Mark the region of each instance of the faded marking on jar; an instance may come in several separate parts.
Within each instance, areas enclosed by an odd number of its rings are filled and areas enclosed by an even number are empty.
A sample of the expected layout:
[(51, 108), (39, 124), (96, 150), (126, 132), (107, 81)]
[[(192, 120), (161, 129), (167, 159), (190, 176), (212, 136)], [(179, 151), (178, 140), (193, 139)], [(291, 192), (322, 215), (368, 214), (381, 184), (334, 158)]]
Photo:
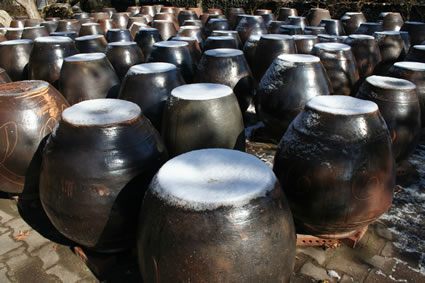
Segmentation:
[(0, 137), (4, 137), (6, 144), (6, 148), (4, 152), (4, 155), (1, 160), (2, 160), (1, 163), (3, 163), (12, 155), (16, 148), (18, 141), (18, 127), (16, 123), (11, 121), (7, 122), (1, 126), (0, 127)]
[(357, 175), (354, 179), (352, 183), (352, 196), (357, 200), (361, 200), (361, 201), (370, 199), (372, 197), (377, 194), (378, 194), (382, 191), (384, 186), (380, 180), (377, 176), (370, 176), (370, 173), (364, 173)]

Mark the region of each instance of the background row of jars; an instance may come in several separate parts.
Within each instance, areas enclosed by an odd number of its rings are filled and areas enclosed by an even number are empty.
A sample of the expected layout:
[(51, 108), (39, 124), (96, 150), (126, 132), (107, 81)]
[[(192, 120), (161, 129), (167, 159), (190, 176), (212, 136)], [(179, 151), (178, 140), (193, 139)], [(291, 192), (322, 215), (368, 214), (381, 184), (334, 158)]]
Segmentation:
[[(170, 8), (172, 12), (165, 15), (172, 20), (153, 20), (159, 13), (149, 14), (153, 7), (142, 7), (141, 23), (135, 23), (134, 42), (128, 29), (107, 29), (106, 38), (101, 34), (75, 37), (76, 31), (66, 31), (60, 36), (40, 36), (30, 40), (8, 40), (0, 43), (0, 66), (7, 71), (2, 72), (4, 82), (29, 78), (46, 81), (58, 87), (68, 103), (47, 83), (27, 81), (5, 84), (1, 92), (32, 94), (39, 99), (44, 98), (42, 114), (41, 130), (19, 129), (19, 125), (28, 126), (28, 115), (20, 115), (26, 119), (20, 122), (10, 113), (4, 116), (6, 144), (14, 144), (14, 148), (5, 145), (4, 160), (12, 164), (14, 178), (7, 178), (1, 188), (9, 192), (22, 193), (29, 181), (24, 178), (40, 142), (55, 126), (64, 107), (84, 100), (109, 97), (135, 101), (161, 134), (166, 146), (146, 120), (126, 124), (149, 132), (147, 139), (122, 129), (122, 122), (112, 123), (107, 132), (103, 123), (100, 130), (88, 130), (62, 119), (57, 126), (44, 153), (41, 193), (45, 208), (57, 228), (68, 237), (82, 245), (95, 249), (121, 249), (134, 236), (129, 219), (134, 219), (143, 194), (132, 191), (131, 187), (146, 188), (153, 175), (166, 159), (165, 146), (172, 157), (194, 149), (217, 147), (245, 149), (243, 116), (254, 96), (257, 113), (275, 139), (279, 140), (309, 99), (319, 95), (354, 95), (376, 101), (386, 122), (377, 114), (373, 123), (381, 122), (375, 133), (367, 128), (367, 136), (361, 131), (369, 122), (355, 120), (352, 131), (338, 142), (351, 144), (354, 133), (376, 142), (376, 137), (380, 137), (378, 146), (369, 146), (359, 157), (367, 153), (369, 162), (360, 172), (354, 171), (346, 178), (356, 180), (360, 191), (354, 197), (359, 201), (367, 201), (368, 205), (355, 203), (363, 208), (350, 223), (339, 222), (316, 226), (302, 227), (309, 232), (330, 235), (350, 232), (373, 221), (390, 206), (394, 181), (394, 166), (391, 151), (398, 161), (405, 159), (417, 144), (420, 126), (420, 106), (418, 96), (425, 68), (423, 63), (396, 62), (404, 59), (420, 62), (423, 58), (421, 44), (409, 48), (409, 40), (422, 36), (424, 23), (403, 23), (406, 33), (395, 31), (373, 31), (374, 37), (366, 34), (332, 35), (333, 30), (343, 31), (341, 21), (329, 19), (316, 20), (322, 27), (301, 27), (306, 18), (292, 16), (287, 19), (292, 25), (277, 23), (280, 33), (311, 33), (307, 35), (269, 34), (263, 16), (243, 15), (241, 10), (234, 9), (235, 24), (231, 25), (232, 14), (226, 19), (217, 9), (198, 20), (195, 12)], [(309, 207), (305, 198), (300, 202), (299, 192), (308, 192), (313, 180), (296, 174), (305, 164), (294, 162), (293, 166), (287, 166), (292, 160), (284, 161), (285, 141), (278, 153), (275, 171), (283, 185), (294, 184), (302, 190), (289, 198), (299, 227), (308, 222), (297, 205)], [(144, 144), (134, 144), (142, 155), (138, 160), (133, 152), (129, 155), (120, 154), (115, 165), (106, 164), (99, 173), (90, 161), (105, 160), (105, 152), (133, 140), (141, 140)], [(20, 148), (17, 132), (35, 132), (37, 136), (26, 140), (25, 163), (13, 154)], [(82, 137), (98, 147), (90, 157), (83, 155), (81, 161), (71, 146), (86, 144)], [(346, 28), (354, 21), (361, 31), (362, 14), (347, 13)], [(99, 196), (110, 196), (109, 204), (90, 209)], [(121, 18), (131, 18), (125, 13), (115, 13), (107, 22), (117, 24)], [(132, 169), (118, 179), (115, 171), (123, 169), (119, 164), (130, 164)], [(85, 28), (101, 33), (99, 24), (87, 23), (81, 25), (80, 33)], [(374, 73), (381, 75), (389, 72), (391, 76), (412, 80), (417, 86), (405, 80), (390, 77), (370, 76)], [(112, 103), (107, 112), (116, 107), (131, 112), (131, 107)], [(133, 164), (141, 164), (139, 178), (127, 184), (136, 175)], [(308, 211), (312, 215), (328, 215), (321, 205), (318, 210)], [(75, 195), (79, 187), (83, 193), (88, 186), (90, 193), (78, 199)], [(175, 18), (176, 13), (192, 18), (183, 20), (182, 27)], [(50, 21), (49, 25), (64, 23), (77, 25), (79, 21)], [(218, 83), (223, 85), (183, 85), (191, 82)], [(328, 107), (344, 108), (343, 102), (332, 103), (330, 98)], [(71, 147), (61, 155), (55, 155), (55, 148)], [(126, 211), (120, 215), (109, 214), (112, 208)], [(111, 139), (111, 132), (120, 133), (124, 139)], [(363, 23), (363, 27), (374, 28), (382, 24)], [(3, 29), (6, 37), (18, 29)], [(28, 140), (33, 141), (33, 151), (28, 154)], [(86, 170), (76, 169), (74, 164), (86, 164)], [(5, 111), (11, 109), (14, 102), (4, 103)], [(397, 13), (388, 13), (385, 17), (399, 19)], [(89, 219), (98, 219), (99, 227), (91, 225)], [(329, 180), (318, 175), (325, 187)], [(387, 126), (391, 134), (381, 137)], [(82, 113), (86, 104), (76, 104)], [(72, 219), (63, 216), (65, 211), (73, 215)], [(206, 93), (210, 99), (195, 98)], [(331, 131), (342, 130), (341, 126), (331, 127)], [(294, 247), (288, 247), (288, 254), (294, 254)], [(319, 16), (327, 11), (314, 9)], [(341, 100), (354, 105), (355, 100)], [(53, 93), (54, 99), (42, 96)], [(79, 173), (82, 181), (73, 180)], [(83, 208), (75, 213), (76, 204)], [(392, 28), (400, 29), (401, 23)], [(389, 140), (393, 137), (392, 150)], [(113, 141), (112, 147), (105, 141)], [(291, 257), (288, 266), (294, 264)], [(234, 25), (237, 31), (229, 30)]]

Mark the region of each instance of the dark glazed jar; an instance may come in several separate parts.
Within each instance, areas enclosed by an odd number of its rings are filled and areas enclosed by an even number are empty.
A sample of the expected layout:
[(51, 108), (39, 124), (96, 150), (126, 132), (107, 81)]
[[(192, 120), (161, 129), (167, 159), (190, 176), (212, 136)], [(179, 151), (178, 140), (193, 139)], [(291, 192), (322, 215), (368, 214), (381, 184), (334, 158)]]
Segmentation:
[(130, 27), (129, 29), (131, 36), (133, 39), (134, 40), (136, 36), (136, 35), (140, 28), (150, 28), (150, 26), (142, 23), (140, 22), (134, 22)]
[(213, 32), (212, 30), (211, 36), (229, 36), (233, 37), (236, 41), (237, 43), (238, 49), (242, 49), (242, 47), (243, 47), (239, 36), (237, 31), (231, 30), (214, 30)]
[(381, 32), (375, 32), (374, 36), (379, 47), (382, 58), (382, 60), (380, 64), (376, 66), (374, 74), (386, 75), (389, 69), (395, 62), (403, 60), (407, 54), (407, 50), (405, 50), (405, 43), (399, 31), (383, 31)]
[(16, 40), (21, 39), (24, 29), (25, 28), (8, 28), (6, 33), (5, 36), (8, 40)]
[(157, 42), (163, 41), (162, 40), (161, 36), (156, 28), (140, 28), (135, 37), (134, 40), (141, 49), (146, 59), (150, 53), (153, 45)]
[(278, 178), (287, 197), (295, 222), (297, 233), (313, 235), (326, 238), (344, 238), (354, 233), (375, 220), (390, 208), (395, 184), (395, 167), (391, 149), (391, 140), (386, 124), (375, 103), (345, 96), (319, 96), (310, 100), (292, 123), (281, 140), (275, 157), (273, 170)]
[(353, 54), (349, 45), (338, 43), (319, 43), (313, 46), (312, 54), (320, 58), (326, 70), (332, 85), (333, 90), (333, 94), (340, 95), (349, 95), (355, 90), (357, 82), (359, 81), (359, 74)]
[(370, 76), (364, 81), (355, 97), (373, 101), (379, 106), (379, 110), (385, 120), (392, 138), (392, 149), (393, 155), (397, 163), (407, 159), (409, 154), (413, 152), (419, 141), (421, 122), (420, 106), (415, 84), (403, 79), (383, 76)]
[(132, 41), (131, 35), (129, 30), (125, 29), (109, 29), (106, 33), (105, 37), (108, 42), (115, 42)]
[(293, 54), (297, 53), (295, 42), (292, 36), (280, 34), (265, 34), (267, 35), (262, 35), (257, 45), (255, 56), (255, 68), (253, 68), (253, 72), (257, 81), (260, 81), (263, 76), (269, 67), (278, 56), (282, 54)]
[(275, 176), (269, 167), (255, 157), (241, 152), (222, 149), (206, 149), (187, 153), (170, 160), (162, 167), (154, 178), (144, 199), (139, 221), (138, 238), (138, 252), (140, 269), (144, 282), (154, 282), (158, 278), (165, 282), (288, 282), (295, 262), (295, 231), (291, 213), (285, 197)]
[(340, 20), (332, 19), (324, 19), (320, 22), (320, 26), (321, 26), (325, 27), (326, 33), (330, 35), (336, 35), (338, 36), (345, 35), (345, 33), (342, 24)]
[(342, 25), (343, 23), (344, 31), (349, 35), (355, 33), (355, 31), (359, 28), (361, 24), (367, 22), (366, 18), (362, 12), (346, 12), (341, 19)]
[(425, 63), (425, 45), (415, 45), (411, 47), (411, 48), (405, 59), (407, 61), (420, 62)]
[(164, 109), (162, 125), (162, 135), (170, 156), (173, 157), (183, 153), (198, 149), (211, 148), (223, 148), (234, 149), (245, 151), (245, 136), (243, 118), (236, 97), (230, 87), (220, 84), (200, 83), (196, 84), (183, 85), (173, 89)]
[(105, 53), (108, 59), (111, 63), (115, 70), (121, 82), (124, 77), (131, 66), (145, 62), (143, 54), (141, 50), (138, 46), (136, 42), (115, 42), (113, 43), (109, 43), (106, 49)]
[(119, 13), (114, 13), (111, 17), (111, 18), (119, 30), (120, 29), (126, 29), (129, 20), (129, 16), (130, 16), (128, 12), (121, 12)]
[(314, 35), (325, 34), (327, 33), (325, 27), (317, 26), (307, 26), (306, 28), (305, 26), (304, 33), (306, 35)]
[(98, 34), (102, 35), (104, 34), (100, 24), (96, 23), (86, 23), (81, 25), (81, 28), (79, 32), (79, 36), (95, 35)]
[(256, 49), (258, 45), (258, 43), (262, 35), (253, 35), (251, 36), (250, 36), (244, 45), (243, 49), (244, 55), (249, 65), (251, 70), (255, 69), (255, 59)]
[(281, 7), (279, 11), (279, 15), (278, 20), (281, 21), (286, 21), (289, 16), (298, 16), (298, 12), (295, 8)]
[(376, 66), (380, 63), (382, 59), (380, 50), (378, 44), (373, 36), (353, 34), (348, 36), (344, 43), (351, 46), (352, 52), (356, 60), (360, 78), (364, 78), (368, 76), (372, 75)]
[(372, 35), (376, 32), (380, 32), (383, 31), (382, 27), (382, 23), (372, 22), (365, 22), (367, 23), (362, 23), (358, 29), (353, 33), (357, 34), (361, 34)]
[(184, 80), (174, 64), (158, 62), (156, 63), (148, 63), (132, 66), (125, 76), (121, 86), (118, 98), (136, 103), (141, 109), (144, 114), (152, 123), (159, 132), (161, 130), (163, 111), (166, 102), (169, 97), (172, 90), (177, 87), (185, 84)]
[(267, 28), (269, 32), (269, 34), (278, 34), (280, 31), (280, 27), (281, 25), (285, 25), (285, 21), (271, 21), (267, 24)]
[(169, 39), (177, 34), (177, 30), (174, 22), (167, 20), (154, 20), (152, 26), (158, 30), (163, 40), (169, 40)]
[(223, 84), (231, 87), (238, 100), (242, 113), (244, 113), (249, 106), (253, 97), (254, 85), (254, 80), (250, 69), (242, 51), (235, 49), (213, 49), (205, 52), (204, 53), (198, 66), (198, 70), (195, 81), (203, 83), (212, 83)]
[(305, 27), (309, 25), (307, 19), (305, 17), (297, 16), (289, 16), (286, 21), (288, 25), (293, 25), (301, 27), (301, 28), (303, 31)]
[(407, 31), (410, 37), (410, 41), (412, 46), (414, 45), (418, 45), (425, 41), (425, 23), (423, 22), (418, 22), (406, 21), (401, 28), (401, 31)]
[(88, 36), (83, 36), (75, 38), (75, 44), (80, 53), (96, 53), (100, 52), (104, 53), (106, 49), (108, 43), (103, 35), (86, 35)]
[(179, 30), (177, 34), (179, 36), (183, 36), (187, 37), (188, 36), (196, 38), (201, 48), (203, 49), (204, 45), (204, 36), (203, 36), (201, 28), (197, 26), (182, 26)]
[(400, 13), (396, 12), (382, 12), (379, 16), (382, 21), (384, 31), (399, 31), (403, 25), (404, 23), (403, 19)]
[(292, 54), (284, 54), (277, 57), (263, 77), (257, 89), (256, 96), (256, 110), (260, 119), (266, 126), (275, 139), (279, 140), (285, 132), (292, 121), (304, 107), (307, 101), (318, 95), (328, 95), (332, 93), (332, 89), (331, 84), (324, 68), (318, 57), (310, 55)]
[(7, 73), (5, 69), (1, 68), (0, 69), (0, 85), (3, 84), (7, 83), (12, 82), (12, 81)]
[(65, 58), (61, 71), (59, 81), (59, 89), (61, 92), (71, 105), (78, 103), (85, 100), (110, 97), (117, 97), (119, 86), (119, 80), (111, 64), (103, 53), (81, 53)]
[(98, 20), (98, 22), (101, 28), (104, 35), (108, 32), (108, 30), (112, 29), (116, 29), (117, 27), (113, 21), (111, 20), (113, 19), (100, 19), (102, 20)]
[(75, 37), (76, 39), (78, 35), (77, 32), (73, 31), (65, 31), (63, 32), (54, 32), (50, 33), (50, 36), (57, 36), (68, 37), (74, 40), (75, 40)]
[(49, 33), (46, 27), (42, 26), (36, 26), (32, 27), (25, 27), (22, 34), (21, 39), (28, 39), (33, 40), (39, 37), (48, 36), (49, 36)]
[(279, 31), (278, 33), (281, 34), (294, 35), (303, 34), (303, 32), (302, 27), (295, 25), (287, 25), (285, 24), (280, 26)]
[(0, 187), (1, 191), (12, 193), (38, 194), (38, 192), (32, 192), (24, 191), (25, 178), (28, 173), (28, 169), (41, 141), (52, 131), (55, 125), (60, 118), (61, 113), (69, 104), (61, 94), (53, 87), (45, 81), (19, 81), (0, 85), (0, 111), (2, 114), (0, 120), (0, 135), (2, 136), (0, 146), (0, 153), (2, 157), (2, 161), (0, 164)]
[(402, 61), (404, 62), (396, 62), (390, 69), (388, 73), (389, 76), (407, 80), (415, 84), (417, 92), (421, 110), (421, 127), (424, 128), (425, 126), (425, 63)]
[(315, 35), (294, 35), (293, 37), (296, 47), (297, 53), (300, 54), (310, 54), (313, 48), (316, 43), (319, 43), (319, 38)]
[(331, 19), (331, 16), (329, 10), (320, 8), (311, 8), (308, 13), (306, 17), (308, 21), (311, 26), (318, 26), (324, 18), (325, 19)]
[(251, 35), (267, 34), (268, 32), (266, 26), (262, 17), (260, 16), (243, 15), (236, 27), (235, 30), (238, 31), (240, 37), (243, 44), (245, 44), (245, 43)]
[(224, 48), (237, 49), (238, 49), (238, 45), (236, 40), (233, 37), (229, 36), (210, 36), (205, 40), (204, 51), (212, 49)]
[(12, 80), (15, 81), (23, 80), (28, 78), (28, 72), (27, 65), (29, 61), (31, 51), (33, 47), (33, 40), (8, 40), (10, 41), (0, 42), (0, 67), (5, 69)]
[(37, 79), (46, 81), (56, 86), (60, 73), (64, 58), (71, 56), (77, 53), (73, 40), (67, 37), (50, 36), (48, 37), (43, 37), (37, 38), (34, 42), (34, 46), (31, 53), (28, 66), (30, 79)]
[(136, 228), (133, 221), (139, 210), (142, 199), (152, 177), (166, 159), (166, 151), (157, 132), (142, 114), (140, 108), (134, 103), (116, 99), (99, 99), (85, 101), (68, 108), (62, 114), (62, 118), (49, 138), (44, 151), (40, 179), (40, 199), (48, 217), (58, 231), (78, 244), (97, 251), (114, 251), (126, 249), (134, 244)]
[(51, 31), (52, 32), (56, 31), (58, 25), (58, 21), (44, 21), (46, 22), (42, 22), (40, 25), (45, 27), (50, 35)]
[(189, 37), (177, 36), (172, 38), (173, 41), (182, 41), (188, 43), (188, 47), (192, 58), (193, 67), (195, 71), (202, 55), (202, 51), (196, 38), (192, 37)]
[(187, 42), (177, 41), (162, 41), (154, 44), (149, 55), (147, 56), (146, 62), (165, 62), (174, 64), (180, 71), (184, 79), (188, 83), (193, 82), (194, 72), (192, 59)]

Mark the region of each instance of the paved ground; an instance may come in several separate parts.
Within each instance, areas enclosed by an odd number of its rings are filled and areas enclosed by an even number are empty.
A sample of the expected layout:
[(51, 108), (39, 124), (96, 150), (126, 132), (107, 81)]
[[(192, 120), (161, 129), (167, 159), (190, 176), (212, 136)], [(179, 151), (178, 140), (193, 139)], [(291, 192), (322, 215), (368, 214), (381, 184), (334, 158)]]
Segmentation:
[[(396, 190), (393, 208), (371, 226), (357, 247), (353, 249), (343, 244), (337, 248), (303, 247), (297, 249), (296, 264), (291, 282), (316, 282), (320, 280), (328, 280), (332, 282), (425, 282), (425, 232), (422, 228), (425, 222), (425, 147), (420, 146), (409, 160), (411, 167), (407, 175), (397, 181), (400, 187)], [(0, 282), (67, 282), (141, 282), (137, 267), (137, 260), (132, 250), (113, 259), (117, 261), (101, 276), (97, 276), (71, 251), (72, 243), (66, 240), (52, 227), (37, 201), (11, 200), (4, 193), (0, 198)], [(256, 153), (265, 161), (271, 165), (270, 153), (274, 152), (265, 146)]]

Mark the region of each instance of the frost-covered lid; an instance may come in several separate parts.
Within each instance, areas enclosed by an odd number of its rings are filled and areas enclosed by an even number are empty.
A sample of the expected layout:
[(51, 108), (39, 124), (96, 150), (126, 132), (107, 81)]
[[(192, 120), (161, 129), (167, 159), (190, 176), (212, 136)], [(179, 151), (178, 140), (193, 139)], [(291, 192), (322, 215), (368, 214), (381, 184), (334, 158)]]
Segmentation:
[(150, 27), (143, 27), (138, 30), (141, 31), (139, 30), (145, 31), (158, 31), (158, 29)]
[(155, 62), (151, 63), (147, 63), (135, 65), (131, 67), (128, 71), (126, 76), (136, 75), (141, 74), (162, 73), (174, 70), (176, 70), (176, 66), (174, 64), (161, 62)]
[(352, 34), (348, 36), (351, 39), (360, 39), (360, 40), (364, 39), (371, 40), (375, 40), (375, 38), (374, 37), (370, 35), (360, 34)]
[(347, 51), (351, 50), (351, 48), (350, 46), (346, 44), (333, 42), (328, 42), (330, 43), (318, 43), (314, 45), (314, 47), (320, 49), (328, 51)]
[(405, 61), (401, 61), (403, 62), (398, 62), (394, 63), (394, 66), (399, 68), (411, 70), (416, 71), (425, 71), (425, 63), (415, 62)]
[(231, 36), (210, 36), (206, 39), (209, 40), (215, 41), (213, 40), (220, 41), (233, 40), (235, 39)]
[(73, 55), (65, 58), (64, 61), (67, 62), (80, 62), (93, 61), (103, 59), (107, 56), (103, 53), (78, 53), (80, 54)]
[(9, 40), (2, 42), (0, 42), (0, 46), (5, 45), (17, 45), (28, 44), (32, 44), (33, 42), (33, 40), (27, 39), (20, 39), (16, 40)]
[(188, 46), (188, 43), (183, 41), (174, 41), (170, 40), (172, 41), (162, 41), (154, 43), (154, 45), (152, 46), (159, 47), (163, 47), (176, 48), (181, 47)]
[(300, 40), (313, 40), (318, 38), (317, 35), (294, 35), (292, 36), (295, 41)]
[(19, 28), (10, 27), (6, 28), (7, 30), (8, 31), (22, 31), (25, 29), (23, 28)]
[(137, 45), (137, 43), (135, 42), (125, 41), (121, 41), (123, 42), (114, 42), (108, 43), (108, 47), (110, 46), (115, 47), (126, 46)]
[(34, 40), (35, 43), (59, 43), (57, 44), (66, 43), (72, 43), (73, 41), (71, 38), (63, 36), (46, 36), (44, 37), (39, 37)]
[(411, 83), (411, 82), (404, 79), (395, 78), (386, 76), (378, 76), (374, 75), (366, 78), (366, 81), (370, 84), (378, 88), (384, 89), (397, 90), (411, 90), (416, 88), (415, 84)]
[(171, 96), (181, 99), (188, 100), (206, 100), (215, 99), (227, 96), (232, 94), (233, 90), (229, 87), (225, 85), (220, 84), (206, 83), (196, 83), (194, 84), (190, 84), (184, 85), (174, 88), (171, 92)]
[(312, 63), (316, 63), (320, 62), (320, 58), (316, 56), (304, 54), (282, 54), (278, 56), (279, 60), (280, 60), (293, 63), (300, 63), (305, 64)]
[(204, 54), (208, 56), (221, 57), (228, 57), (239, 56), (243, 55), (243, 53), (242, 51), (238, 49), (224, 48), (218, 48), (216, 49), (211, 49), (204, 52)]
[(308, 101), (306, 105), (308, 107), (315, 110), (336, 115), (358, 115), (376, 112), (378, 108), (377, 104), (371, 101), (365, 100), (360, 99), (348, 96), (335, 95), (329, 96), (317, 96)]
[(242, 206), (257, 198), (265, 196), (267, 192), (273, 190), (276, 182), (276, 178), (272, 170), (264, 163), (254, 156), (249, 154), (238, 151), (225, 149), (201, 149), (182, 154), (170, 160), (162, 166), (154, 178), (151, 184), (151, 191), (169, 204), (185, 208), (199, 211), (216, 209), (222, 206)]
[(425, 45), (414, 45), (413, 48), (417, 50), (425, 50)]
[(73, 105), (63, 111), (62, 116), (63, 120), (71, 124), (79, 126), (100, 126), (119, 123), (135, 119), (141, 114), (141, 110), (139, 106), (134, 103), (128, 101), (117, 99), (93, 99), (91, 100), (87, 100)]
[(103, 37), (105, 36), (101, 35), (97, 34), (99, 35), (89, 35), (78, 37), (75, 38), (76, 41), (82, 41), (96, 39), (101, 38), (105, 38)]
[(238, 32), (234, 30), (213, 30), (212, 33), (215, 34), (237, 34)]
[(398, 31), (378, 31), (374, 32), (374, 34), (383, 36), (384, 34), (384, 36), (387, 35), (387, 36), (390, 35), (400, 35), (400, 32)]
[(179, 28), (179, 32), (181, 30), (200, 30), (200, 27), (193, 25), (190, 25), (186, 26), (182, 26)]
[(262, 36), (261, 34), (261, 39), (274, 40), (292, 40), (292, 36), (284, 34), (263, 34)]
[(82, 26), (100, 26), (100, 24), (98, 23), (86, 23), (82, 24)]
[(47, 30), (46, 27), (42, 26), (32, 26), (30, 27), (24, 27), (24, 31), (27, 30), (36, 30), (40, 29)]

